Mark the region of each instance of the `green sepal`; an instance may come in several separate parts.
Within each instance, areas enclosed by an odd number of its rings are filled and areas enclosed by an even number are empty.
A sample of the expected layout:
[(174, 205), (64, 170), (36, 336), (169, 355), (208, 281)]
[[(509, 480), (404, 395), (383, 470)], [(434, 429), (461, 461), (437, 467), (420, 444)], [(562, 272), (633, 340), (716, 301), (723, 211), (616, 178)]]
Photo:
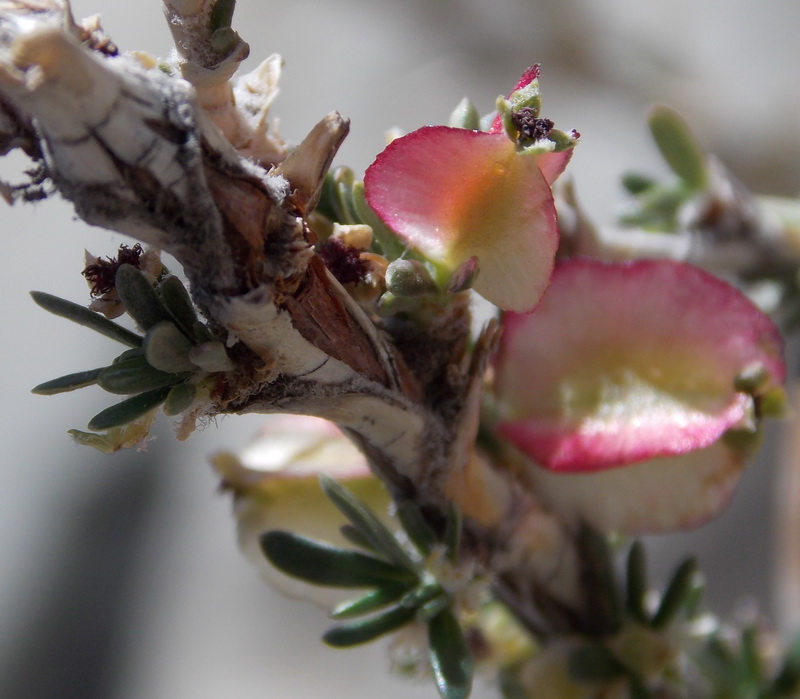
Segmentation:
[(426, 557), (437, 543), (437, 538), (434, 532), (425, 520), (422, 513), (417, 504), (409, 500), (405, 500), (398, 504), (396, 510), (396, 514), (404, 530), (415, 547)]
[(646, 624), (650, 621), (645, 605), (645, 600), (647, 592), (647, 566), (645, 548), (639, 540), (633, 542), (628, 553), (626, 565), (626, 608), (629, 615), (638, 623)]
[(469, 99), (465, 97), (458, 104), (451, 114), (448, 121), (448, 125), (455, 128), (459, 128), (471, 130), (480, 130), (481, 126), (480, 120), (480, 115), (474, 105)]
[(143, 338), (135, 333), (117, 324), (100, 314), (80, 305), (45, 292), (33, 291), (29, 293), (37, 305), (54, 314), (91, 329), (100, 334), (134, 348), (141, 346)]
[(592, 684), (602, 684), (607, 683), (622, 676), (626, 671), (624, 667), (607, 647), (600, 644), (590, 644), (573, 649), (569, 654), (567, 660), (567, 668), (570, 678), (579, 683)]
[(38, 395), (52, 395), (74, 390), (95, 384), (102, 368), (98, 368), (66, 375), (42, 383), (34, 387), (31, 392)]
[(123, 264), (118, 268), (115, 279), (115, 288), (127, 312), (143, 330), (147, 330), (159, 322), (172, 319), (170, 315), (153, 287), (141, 271), (129, 264)]
[(404, 569), (380, 559), (357, 552), (338, 548), (286, 531), (276, 530), (266, 533), (261, 539), (261, 547), (268, 560), (277, 568), (287, 574), (313, 584), (335, 587), (382, 587), (388, 584), (403, 584), (410, 585), (416, 583), (416, 576)]
[(189, 338), (196, 341), (203, 339), (196, 336), (196, 327), (199, 321), (191, 298), (186, 288), (179, 278), (173, 275), (169, 275), (162, 280), (156, 288), (157, 293), (178, 328)]
[(173, 386), (168, 394), (163, 407), (163, 412), (168, 416), (178, 415), (188, 409), (194, 401), (197, 394), (197, 390), (195, 384), (186, 382)]
[(697, 572), (697, 564), (695, 558), (688, 558), (677, 568), (666, 588), (658, 609), (652, 619), (650, 624), (653, 629), (663, 630), (672, 622), (687, 600), (694, 587), (693, 580)]
[(189, 360), (189, 352), (192, 348), (192, 344), (173, 322), (167, 321), (161, 321), (152, 326), (146, 333), (143, 347), (147, 361), (154, 368), (164, 372), (176, 373), (196, 371), (197, 366)]
[(185, 375), (160, 371), (152, 367), (144, 357), (134, 357), (111, 365), (102, 369), (97, 378), (97, 382), (100, 387), (111, 393), (123, 395), (134, 394), (174, 385), (185, 378)]
[(406, 594), (407, 586), (388, 585), (367, 593), (360, 597), (346, 601), (338, 605), (330, 612), (329, 616), (334, 619), (347, 619), (378, 610), (396, 601)]
[(164, 402), (169, 392), (170, 388), (161, 388), (136, 395), (106, 409), (94, 416), (88, 424), (88, 429), (95, 431), (100, 431), (127, 424), (133, 421), (159, 406)]
[(684, 119), (674, 110), (662, 105), (657, 105), (649, 112), (648, 123), (653, 137), (662, 155), (675, 174), (679, 177), (693, 190), (704, 190), (708, 184), (707, 159), (704, 151), (695, 138)]
[(414, 610), (398, 605), (375, 616), (362, 620), (356, 621), (331, 628), (323, 635), (322, 640), (329, 645), (340, 648), (353, 646), (368, 642), (393, 631), (413, 621), (414, 617)]
[(438, 692), (443, 699), (465, 699), (470, 695), (473, 677), (473, 661), (462, 628), (452, 610), (448, 608), (443, 610), (428, 622), (428, 631), (430, 662)]
[(416, 574), (417, 567), (395, 537), (377, 517), (345, 488), (325, 474), (320, 474), (320, 484), (326, 495), (331, 501), (359, 531), (375, 550), (397, 565)]

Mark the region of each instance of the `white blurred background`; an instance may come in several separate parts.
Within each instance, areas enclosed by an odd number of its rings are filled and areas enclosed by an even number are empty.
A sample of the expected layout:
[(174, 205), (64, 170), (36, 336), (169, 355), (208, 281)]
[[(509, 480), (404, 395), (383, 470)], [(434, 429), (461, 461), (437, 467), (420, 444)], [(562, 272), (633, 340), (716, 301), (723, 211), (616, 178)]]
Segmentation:
[[(386, 676), (386, 655), (380, 646), (350, 651), (329, 650), (317, 640), (328, 623), (320, 610), (284, 600), (267, 588), (236, 550), (229, 500), (217, 494), (207, 457), (213, 450), (241, 446), (256, 429), (258, 418), (228, 418), (177, 445), (165, 427), (146, 453), (123, 453), (108, 457), (74, 445), (65, 434), (112, 401), (108, 395), (92, 389), (45, 399), (28, 393), (33, 385), (59, 375), (106, 364), (116, 346), (34, 307), (26, 291), (39, 288), (77, 301), (87, 297), (81, 272), (84, 246), (97, 255), (112, 255), (123, 239), (75, 220), (67, 203), (55, 201), (3, 209), (2, 305), (3, 477), (0, 505), (0, 696), (23, 699), (239, 699), (436, 697), (434, 686), (409, 684)], [(246, 70), (274, 51), (286, 59), (281, 93), (273, 109), (286, 139), (296, 143), (322, 115), (335, 108), (351, 118), (352, 131), (337, 160), (361, 173), (382, 146), (384, 130), (445, 122), (451, 109), (466, 94), (486, 113), (531, 62), (543, 63), (544, 113), (562, 129), (577, 128), (583, 137), (570, 169), (586, 208), (599, 221), (609, 221), (622, 199), (618, 176), (628, 168), (665, 173), (647, 136), (643, 113), (654, 100), (670, 104), (686, 114), (703, 142), (755, 190), (793, 195), (800, 189), (800, 94), (795, 71), (800, 67), (800, 7), (795, 0), (754, 1), (624, 0), (446, 0), (391, 2), (387, 0), (293, 1), (240, 0), (233, 25), (252, 46)], [(682, 552), (696, 552), (708, 576), (714, 608), (727, 613), (752, 593), (770, 616), (773, 550), (772, 477), (775, 449), (768, 449), (761, 463), (750, 470), (733, 506), (718, 521), (698, 532), (652, 542), (657, 571), (666, 572)], [(73, 0), (76, 16), (101, 12), (108, 32), (121, 47), (165, 55), (171, 42), (157, 1)], [(16, 156), (1, 166), (0, 176), (13, 180), (25, 163)]]

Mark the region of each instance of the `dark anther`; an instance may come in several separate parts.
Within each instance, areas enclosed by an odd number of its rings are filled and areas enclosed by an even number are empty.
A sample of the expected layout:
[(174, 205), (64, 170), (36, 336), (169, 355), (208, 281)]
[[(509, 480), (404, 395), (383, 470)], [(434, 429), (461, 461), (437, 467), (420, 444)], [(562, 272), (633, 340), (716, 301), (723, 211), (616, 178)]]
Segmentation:
[(364, 280), (368, 270), (366, 263), (362, 260), (358, 249), (348, 246), (336, 238), (330, 238), (317, 246), (317, 251), (328, 269), (339, 282), (343, 284), (353, 282), (357, 283)]
[(554, 125), (553, 120), (537, 117), (537, 111), (529, 107), (524, 107), (512, 113), (512, 122), (518, 130), (520, 134), (520, 141), (535, 141), (546, 137), (552, 129)]
[(97, 262), (86, 267), (82, 273), (91, 285), (91, 295), (96, 297), (109, 292), (115, 288), (115, 279), (118, 268), (123, 264), (129, 264), (140, 269), (140, 258), (143, 253), (143, 247), (137, 243), (132, 247), (122, 244), (119, 249), (116, 258), (108, 257), (104, 260), (98, 258)]

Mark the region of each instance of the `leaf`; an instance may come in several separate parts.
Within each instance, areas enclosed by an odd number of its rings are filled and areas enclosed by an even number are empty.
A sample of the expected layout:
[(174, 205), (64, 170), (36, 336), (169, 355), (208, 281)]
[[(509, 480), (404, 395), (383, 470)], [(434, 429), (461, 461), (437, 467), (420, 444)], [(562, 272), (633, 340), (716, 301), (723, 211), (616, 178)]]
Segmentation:
[(99, 386), (110, 393), (121, 394), (133, 394), (173, 385), (183, 379), (185, 375), (160, 371), (152, 367), (144, 357), (135, 357), (111, 365), (102, 369), (98, 375), (97, 382)]
[(156, 290), (168, 312), (179, 329), (188, 337), (196, 341), (201, 340), (194, 335), (198, 319), (194, 306), (188, 291), (179, 278), (173, 275), (169, 275), (157, 285)]
[(651, 132), (662, 155), (674, 173), (693, 189), (702, 190), (707, 186), (708, 177), (705, 152), (695, 138), (687, 124), (677, 112), (663, 105), (657, 105), (650, 111), (648, 122)]
[(577, 682), (592, 684), (601, 684), (609, 682), (624, 674), (625, 669), (608, 648), (599, 644), (592, 644), (573, 649), (569, 654), (567, 661), (567, 668), (570, 677)]
[(460, 510), (454, 503), (451, 503), (446, 520), (444, 540), (448, 560), (453, 564), (457, 563), (461, 543), (461, 539), (463, 528), (463, 521)]
[(585, 593), (589, 607), (592, 611), (593, 631), (597, 633), (612, 633), (618, 630), (622, 621), (621, 617), (622, 605), (621, 596), (617, 584), (613, 558), (607, 538), (601, 533), (588, 525), (583, 525), (577, 540), (585, 571)]
[(386, 606), (402, 597), (408, 588), (402, 585), (388, 585), (372, 591), (358, 598), (346, 601), (336, 606), (330, 613), (330, 617), (336, 619), (345, 619), (365, 614)]
[(169, 321), (161, 321), (150, 328), (145, 336), (144, 345), (145, 355), (149, 364), (160, 371), (175, 373), (194, 371), (198, 368), (189, 360), (189, 352), (192, 347), (191, 341), (181, 332), (175, 324)]
[(697, 564), (695, 558), (687, 558), (678, 568), (673, 575), (665, 591), (658, 609), (651, 622), (651, 627), (657, 630), (665, 629), (680, 611), (693, 587), (693, 579), (697, 572)]
[(30, 292), (35, 303), (44, 309), (54, 314), (91, 329), (105, 336), (134, 348), (141, 346), (143, 338), (135, 333), (117, 324), (98, 313), (80, 305), (45, 292), (37, 291)]
[(638, 622), (642, 624), (647, 624), (649, 620), (645, 604), (645, 598), (647, 591), (647, 573), (646, 556), (643, 544), (638, 540), (633, 542), (628, 553), (626, 573), (626, 607), (629, 614)]
[(34, 387), (31, 392), (38, 395), (52, 395), (70, 391), (95, 384), (102, 368), (98, 368), (70, 374), (44, 382)]
[(414, 617), (414, 610), (398, 605), (378, 615), (367, 619), (331, 628), (323, 636), (323, 641), (329, 645), (336, 647), (348, 647), (370, 641), (399, 628), (412, 621)]
[(156, 390), (145, 392), (125, 400), (102, 411), (93, 417), (88, 424), (89, 430), (100, 431), (129, 423), (157, 407), (165, 400), (169, 392), (170, 388), (161, 388)]
[(437, 541), (435, 533), (427, 523), (419, 507), (413, 502), (408, 499), (399, 503), (397, 506), (396, 514), (409, 538), (415, 546), (424, 556), (428, 555)]
[(141, 271), (129, 264), (123, 264), (118, 268), (115, 279), (115, 288), (127, 312), (143, 330), (148, 330), (158, 322), (171, 319), (170, 314), (159, 298), (155, 290)]
[(354, 496), (337, 482), (325, 474), (320, 474), (320, 481), (321, 486), (326, 495), (357, 529), (377, 552), (382, 554), (395, 564), (415, 573), (417, 567), (393, 535), (379, 519)]
[(428, 634), (430, 650), (430, 661), (437, 688), (442, 699), (464, 699), (470, 695), (473, 675), (473, 662), (461, 626), (450, 608), (443, 610), (428, 622)]
[(382, 587), (388, 583), (413, 584), (417, 577), (403, 569), (379, 559), (358, 552), (341, 549), (286, 531), (276, 530), (267, 533), (261, 539), (261, 547), (268, 560), (281, 571), (310, 583), (334, 587)]
[(173, 416), (181, 413), (191, 406), (197, 393), (196, 386), (191, 383), (181, 383), (172, 387), (166, 399), (163, 409), (164, 413), (168, 416)]

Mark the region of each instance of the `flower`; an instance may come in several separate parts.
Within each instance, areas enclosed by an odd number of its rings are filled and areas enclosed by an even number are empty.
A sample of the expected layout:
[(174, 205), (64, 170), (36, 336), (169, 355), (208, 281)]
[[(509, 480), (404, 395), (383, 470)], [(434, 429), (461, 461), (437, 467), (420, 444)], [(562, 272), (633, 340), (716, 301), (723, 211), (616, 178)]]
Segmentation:
[(238, 456), (228, 452), (218, 453), (213, 459), (213, 465), (222, 478), (222, 488), (233, 493), (240, 546), (247, 557), (258, 566), (266, 580), (274, 587), (286, 595), (315, 602), (327, 607), (341, 601), (344, 593), (314, 586), (283, 574), (267, 562), (260, 548), (259, 538), (268, 531), (279, 529), (292, 531), (337, 545), (347, 545), (347, 539), (339, 533), (339, 527), (346, 522), (341, 514), (324, 494), (317, 480), (321, 472), (333, 476), (377, 512), (388, 513), (390, 499), (386, 490), (370, 472), (364, 457), (333, 424), (319, 418), (289, 415), (275, 415), (267, 418), (257, 438)]
[(367, 202), (390, 229), (428, 259), (452, 273), (472, 258), (477, 258), (480, 272), (474, 284), (475, 290), (500, 308), (522, 312), (532, 311), (549, 282), (558, 243), (556, 211), (550, 187), (568, 162), (576, 138), (553, 130), (551, 121), (539, 119), (547, 127), (535, 130), (536, 139), (528, 138), (521, 119), (516, 119), (514, 109), (525, 110), (526, 119), (538, 120), (538, 108), (514, 96), (534, 90), (538, 100), (538, 73), (529, 69), (508, 100), (512, 133), (493, 126), (490, 132), (429, 125), (392, 141), (367, 170), (364, 182)]
[(560, 263), (538, 308), (530, 315), (507, 314), (497, 363), (495, 386), (501, 410), (497, 431), (539, 466), (530, 469), (530, 481), (544, 503), (571, 519), (585, 518), (598, 527), (639, 531), (694, 526), (723, 507), (736, 483), (750, 451), (721, 437), (757, 433), (758, 420), (782, 395), (781, 383), (785, 375), (780, 333), (768, 317), (732, 286), (693, 266), (669, 261), (641, 261), (613, 264), (577, 259)]

